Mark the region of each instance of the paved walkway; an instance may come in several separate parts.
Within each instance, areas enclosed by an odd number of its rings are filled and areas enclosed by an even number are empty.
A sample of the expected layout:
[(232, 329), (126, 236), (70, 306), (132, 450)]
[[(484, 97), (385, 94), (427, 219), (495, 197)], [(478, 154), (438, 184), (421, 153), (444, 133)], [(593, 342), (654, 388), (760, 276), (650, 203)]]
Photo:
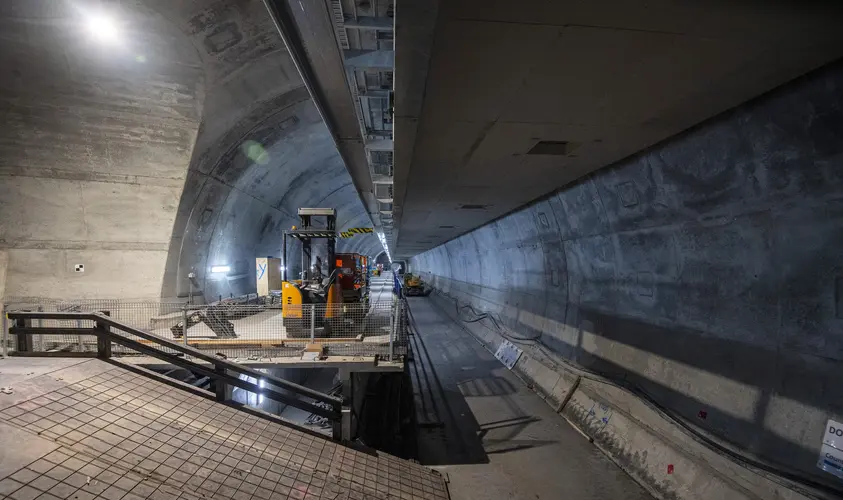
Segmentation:
[[(214, 402), (197, 390), (186, 391), (100, 360), (86, 360), (9, 358), (0, 361), (0, 386), (12, 386), (13, 394), (0, 394), (0, 499), (29, 500), (93, 500), (252, 499), (361, 499), (448, 500), (448, 494), (442, 476), (420, 465), (382, 453), (359, 451), (281, 423)], [(49, 372), (48, 361), (58, 368)]]
[(414, 358), (409, 367), (414, 382), (417, 413), (420, 426), (418, 444), (420, 461), (448, 473), (450, 480), (449, 489), (453, 500), (484, 499), (488, 500), (625, 499), (651, 499), (650, 495), (558, 415), (520, 380), (427, 297), (408, 298), (418, 332), (413, 338)]
[(393, 276), (392, 272), (385, 272), (380, 276), (371, 276), (369, 279), (369, 287), (370, 303), (390, 304), (393, 300), (393, 296), (392, 292), (394, 283), (393, 282)]

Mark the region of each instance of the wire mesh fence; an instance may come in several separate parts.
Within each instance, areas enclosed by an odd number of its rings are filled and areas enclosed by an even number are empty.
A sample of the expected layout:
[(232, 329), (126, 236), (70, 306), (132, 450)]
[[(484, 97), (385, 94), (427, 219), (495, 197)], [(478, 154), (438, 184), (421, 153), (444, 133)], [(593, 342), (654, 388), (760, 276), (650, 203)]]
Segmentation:
[[(225, 302), (208, 305), (189, 305), (182, 303), (154, 302), (132, 302), (116, 300), (86, 300), (70, 301), (10, 298), (5, 301), (6, 311), (58, 312), (102, 312), (122, 323), (164, 339), (181, 343), (228, 358), (244, 360), (261, 360), (269, 358), (302, 356), (311, 344), (319, 344), (322, 349), (317, 356), (377, 356), (388, 359), (406, 355), (408, 345), (406, 303), (396, 298), (386, 302), (330, 304), (283, 305), (268, 301), (261, 303)], [(34, 352), (96, 352), (96, 336), (69, 334), (36, 334), (31, 345)], [(93, 328), (93, 322), (84, 320), (33, 320), (32, 327), (69, 328)], [(5, 353), (17, 350), (17, 340), (6, 334), (10, 325), (4, 327)], [(114, 354), (138, 354), (115, 345)], [(151, 346), (153, 341), (134, 339)]]

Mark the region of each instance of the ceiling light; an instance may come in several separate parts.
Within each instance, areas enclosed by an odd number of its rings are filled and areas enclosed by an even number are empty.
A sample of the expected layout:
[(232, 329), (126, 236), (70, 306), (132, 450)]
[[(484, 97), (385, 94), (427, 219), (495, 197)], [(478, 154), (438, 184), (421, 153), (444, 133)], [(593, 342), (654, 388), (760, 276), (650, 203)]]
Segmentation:
[(110, 42), (115, 41), (118, 37), (119, 31), (117, 22), (111, 17), (102, 13), (88, 15), (86, 22), (88, 31), (93, 37), (102, 42)]
[(231, 270), (230, 266), (226, 265), (221, 265), (217, 266), (212, 266), (211, 269), (211, 273), (227, 273)]

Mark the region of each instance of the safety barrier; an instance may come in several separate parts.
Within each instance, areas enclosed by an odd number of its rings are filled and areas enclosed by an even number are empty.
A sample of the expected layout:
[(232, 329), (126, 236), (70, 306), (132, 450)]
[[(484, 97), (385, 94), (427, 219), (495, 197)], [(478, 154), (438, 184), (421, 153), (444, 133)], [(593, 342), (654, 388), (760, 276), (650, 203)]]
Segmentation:
[[(34, 336), (73, 336), (80, 339), (93, 339), (96, 347), (95, 354), (100, 359), (112, 358), (114, 345), (145, 355), (150, 356), (209, 378), (214, 381), (216, 399), (220, 401), (230, 401), (230, 387), (237, 387), (275, 401), (295, 407), (328, 419), (332, 422), (335, 439), (348, 438), (350, 418), (350, 410), (344, 407), (342, 399), (296, 384), (230, 361), (135, 328), (111, 317), (107, 311), (97, 313), (83, 312), (7, 312), (8, 319), (14, 321), (8, 332), (16, 341), (17, 354), (42, 355), (46, 352), (35, 351)], [(284, 394), (278, 390), (286, 391), (294, 395)], [(74, 326), (63, 326), (69, 322)], [(68, 355), (59, 351), (58, 355)]]
[[(392, 300), (372, 303), (318, 304), (286, 306), (276, 303), (249, 303), (224, 301), (209, 305), (189, 305), (182, 303), (109, 300), (88, 300), (66, 301), (46, 299), (8, 299), (5, 311), (16, 312), (89, 313), (108, 311), (113, 320), (171, 342), (235, 359), (251, 360), (302, 356), (308, 344), (320, 343), (326, 356), (376, 356), (381, 359), (394, 360), (407, 354), (408, 344), (406, 303), (397, 297), (388, 297)], [(43, 330), (31, 338), (34, 352), (86, 353), (96, 351), (96, 339), (73, 331), (81, 326), (78, 319), (35, 320), (35, 326), (51, 327), (49, 331)], [(18, 350), (19, 346), (4, 334), (2, 345), (4, 355)], [(120, 348), (114, 354), (134, 354), (129, 350)]]

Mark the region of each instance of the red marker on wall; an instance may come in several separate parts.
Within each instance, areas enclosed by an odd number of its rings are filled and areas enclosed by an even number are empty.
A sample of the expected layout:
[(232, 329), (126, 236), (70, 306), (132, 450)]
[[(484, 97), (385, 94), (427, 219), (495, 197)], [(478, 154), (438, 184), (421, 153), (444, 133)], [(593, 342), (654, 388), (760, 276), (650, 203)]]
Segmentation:
[(673, 474), (674, 470), (674, 465), (672, 464), (668, 464), (667, 469), (667, 473), (669, 474)]

